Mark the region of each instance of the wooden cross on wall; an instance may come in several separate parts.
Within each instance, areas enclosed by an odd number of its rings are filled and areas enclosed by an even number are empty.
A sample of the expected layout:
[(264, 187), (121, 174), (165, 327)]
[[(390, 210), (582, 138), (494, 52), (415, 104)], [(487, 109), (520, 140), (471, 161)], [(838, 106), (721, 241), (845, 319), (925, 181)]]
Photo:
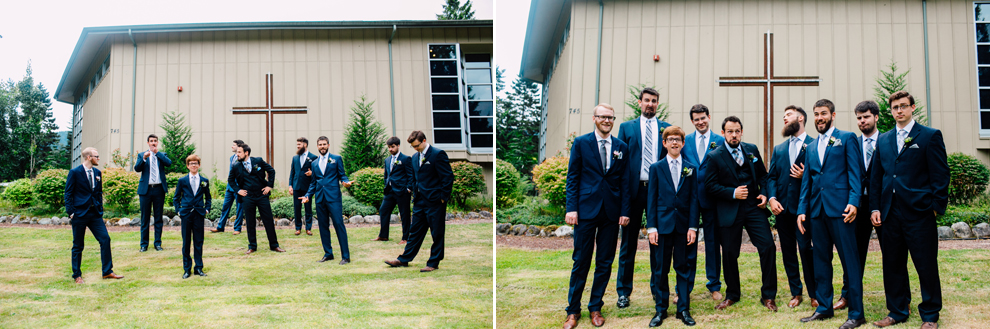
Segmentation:
[[(773, 69), (773, 33), (768, 30), (765, 34), (764, 43), (764, 76), (760, 77), (720, 77), (718, 81), (720, 86), (759, 86), (763, 87), (764, 93), (764, 116), (765, 120), (764, 133), (764, 148), (762, 152), (767, 162), (772, 154), (769, 153), (774, 145), (773, 141), (775, 132), (773, 122), (773, 87), (778, 86), (818, 86), (820, 81), (819, 76), (775, 76)], [(806, 121), (812, 119), (806, 117)]]
[(274, 151), (272, 146), (274, 143), (274, 129), (273, 124), (274, 114), (306, 114), (308, 110), (306, 106), (274, 106), (273, 93), (273, 76), (270, 72), (266, 76), (266, 107), (232, 107), (233, 114), (266, 114), (266, 151), (264, 160), (270, 163), (274, 160)]

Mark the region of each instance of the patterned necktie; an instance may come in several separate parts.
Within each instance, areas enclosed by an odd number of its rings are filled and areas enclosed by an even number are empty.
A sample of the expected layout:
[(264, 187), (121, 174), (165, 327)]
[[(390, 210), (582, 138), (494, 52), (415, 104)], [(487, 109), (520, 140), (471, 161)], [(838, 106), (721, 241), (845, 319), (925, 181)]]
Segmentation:
[(905, 140), (907, 138), (908, 132), (904, 129), (899, 129), (898, 132), (898, 145), (899, 153), (903, 151), (904, 150)]
[(697, 147), (698, 157), (699, 162), (703, 162), (707, 150), (706, 143), (706, 135), (700, 135), (699, 142)]
[(741, 153), (740, 154), (738, 147), (737, 149), (733, 149), (732, 153), (733, 157), (738, 165), (741, 166), (743, 165), (743, 159)]
[(248, 161), (244, 161), (241, 163), (243, 163), (245, 170), (249, 173), (251, 173), (251, 166), (249, 162)]
[(607, 164), (607, 159), (606, 157), (607, 153), (606, 146), (605, 146), (607, 141), (605, 140), (601, 140), (600, 143), (601, 144), (600, 151), (600, 158), (603, 170), (607, 170), (608, 169)]
[(679, 177), (680, 179), (679, 170), (679, 165), (678, 160), (673, 160), (672, 159), (670, 168), (675, 190), (675, 192), (679, 184)]
[(159, 180), (159, 175), (156, 156), (152, 154), (149, 158), (149, 162), (150, 172), (149, 182), (156, 182), (160, 183)]
[(652, 120), (646, 120), (645, 126), (646, 126), (645, 132), (644, 147), (642, 161), (642, 166), (641, 170), (648, 176), (649, 172), (649, 167), (653, 162), (653, 152), (654, 148), (653, 141), (652, 124)]
[(91, 187), (91, 189), (95, 189), (95, 183), (93, 177), (92, 169), (88, 170), (87, 169), (87, 174)]
[(866, 138), (865, 141), (864, 149), (866, 156), (866, 168), (868, 169), (872, 160), (872, 158), (875, 152), (875, 149), (872, 143), (873, 139), (871, 138)]

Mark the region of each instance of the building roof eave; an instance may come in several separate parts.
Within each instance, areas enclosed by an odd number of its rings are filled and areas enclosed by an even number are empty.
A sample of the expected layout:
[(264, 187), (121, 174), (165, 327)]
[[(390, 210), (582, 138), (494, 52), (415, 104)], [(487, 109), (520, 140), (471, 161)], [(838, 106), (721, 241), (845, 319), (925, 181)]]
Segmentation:
[(570, 19), (570, 9), (571, 5), (569, 0), (533, 0), (531, 4), (530, 9), (520, 68), (520, 77), (541, 84), (545, 82), (545, 77), (553, 59), (556, 54), (557, 46)]

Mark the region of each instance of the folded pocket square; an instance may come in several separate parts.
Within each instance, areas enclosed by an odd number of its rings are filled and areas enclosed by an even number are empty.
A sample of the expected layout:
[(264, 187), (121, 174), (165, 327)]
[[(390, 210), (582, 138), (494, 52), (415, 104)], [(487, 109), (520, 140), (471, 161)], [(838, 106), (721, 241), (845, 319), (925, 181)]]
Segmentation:
[(431, 164), (429, 163), (431, 162), (427, 161), (423, 164), (425, 165), (426, 164)]
[(920, 147), (916, 144), (913, 144), (909, 147), (907, 148), (911, 148), (916, 149)]

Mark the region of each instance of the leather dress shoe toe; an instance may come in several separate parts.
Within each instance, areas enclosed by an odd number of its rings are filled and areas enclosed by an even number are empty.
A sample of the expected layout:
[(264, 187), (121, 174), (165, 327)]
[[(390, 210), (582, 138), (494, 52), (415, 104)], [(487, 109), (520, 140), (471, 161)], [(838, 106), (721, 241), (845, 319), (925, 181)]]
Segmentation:
[(618, 298), (617, 303), (617, 307), (620, 308), (625, 308), (630, 306), (630, 302), (629, 297), (624, 295), (620, 295)]
[(572, 329), (576, 327), (577, 327), (578, 320), (580, 319), (580, 314), (569, 314), (567, 317), (563, 326), (563, 329)]
[(712, 299), (717, 301), (723, 299), (723, 295), (718, 291), (713, 291), (712, 293), (711, 291)]
[(389, 241), (389, 239), (387, 238), (376, 237), (376, 238), (370, 240), (373, 241)]
[(655, 315), (651, 320), (649, 324), (650, 327), (657, 327), (661, 326), (663, 322), (667, 317), (668, 316), (666, 312), (656, 312)]
[(788, 307), (793, 308), (798, 306), (802, 303), (803, 299), (804, 298), (800, 295), (796, 295), (798, 296), (793, 296), (791, 300), (789, 301), (788, 306)]
[(84, 281), (82, 277), (76, 277), (74, 280), (76, 284), (84, 284)]
[(605, 321), (605, 320), (600, 311), (592, 311), (594, 312), (590, 312), (591, 321), (594, 326), (596, 327), (600, 327), (604, 325)]
[(844, 309), (848, 306), (847, 304), (847, 300), (844, 298), (840, 298), (833, 306), (833, 310), (840, 310)]
[(815, 298), (811, 298), (811, 306), (815, 308), (817, 308), (819, 305), (819, 303), (817, 299)]
[(351, 262), (349, 261), (351, 260), (344, 258), (346, 259), (342, 259), (339, 263), (339, 265), (345, 265)]
[(717, 310), (723, 310), (727, 308), (735, 303), (735, 301), (727, 299), (726, 299), (721, 302), (714, 308)]
[(421, 269), (420, 268), (420, 272), (431, 272), (436, 270), (438, 269), (430, 266), (427, 266)]
[(285, 251), (285, 250), (279, 247), (277, 247), (275, 248), (270, 250), (277, 252), (282, 253), (286, 252)]
[(311, 230), (306, 230), (306, 234), (310, 236), (314, 235), (313, 234)]
[(690, 314), (689, 311), (685, 311), (677, 313), (675, 317), (678, 319), (681, 319), (682, 323), (683, 323), (688, 326), (692, 326), (696, 325), (696, 322)]
[(246, 255), (249, 254), (256, 252), (256, 250), (254, 249), (247, 249), (247, 251), (245, 253)]
[(809, 317), (806, 317), (799, 320), (802, 322), (809, 322), (819, 320), (823, 320), (828, 319), (833, 317), (835, 315), (827, 315), (816, 312), (814, 314)]
[(204, 272), (204, 271), (200, 269), (196, 269), (195, 271), (194, 269), (194, 273), (199, 276), (203, 276), (204, 277), (208, 275)]
[(111, 273), (103, 276), (103, 279), (121, 279), (125, 277), (112, 272)]
[(160, 246), (155, 246), (155, 249), (158, 251), (163, 251), (163, 248)]
[(886, 327), (894, 325), (901, 323), (906, 322), (906, 319), (901, 321), (896, 320), (891, 317), (887, 316), (881, 320), (874, 322), (873, 325), (880, 328)]
[(865, 319), (848, 319), (847, 321), (842, 324), (839, 328), (840, 329), (850, 329), (859, 327), (867, 323)]
[(139, 249), (140, 252), (145, 252), (147, 251), (147, 247), (140, 247), (140, 251)]
[(383, 262), (387, 264), (391, 267), (408, 267), (408, 263), (407, 262), (403, 262), (396, 260), (386, 260)]
[(235, 231), (231, 234), (234, 235), (238, 235), (242, 232), (238, 231)]
[(190, 277), (191, 275), (191, 273), (189, 272), (184, 272), (182, 276), (183, 279), (186, 279)]
[(225, 231), (221, 230), (219, 230), (214, 228), (209, 230), (211, 231), (209, 232), (214, 233), (220, 233)]
[(407, 240), (402, 240), (397, 244), (406, 244), (407, 242)]
[(771, 311), (773, 312), (777, 312), (779, 310), (778, 309), (775, 303), (775, 300), (771, 299), (766, 299), (761, 301), (763, 305)]
[(322, 260), (317, 261), (321, 263), (324, 262), (325, 262), (336, 259), (332, 255), (328, 257), (324, 257), (320, 259)]
[(936, 329), (939, 327), (937, 322), (924, 322), (921, 327), (921, 329)]
[(298, 236), (299, 234), (300, 236), (301, 232), (300, 230), (296, 230), (294, 234)]

